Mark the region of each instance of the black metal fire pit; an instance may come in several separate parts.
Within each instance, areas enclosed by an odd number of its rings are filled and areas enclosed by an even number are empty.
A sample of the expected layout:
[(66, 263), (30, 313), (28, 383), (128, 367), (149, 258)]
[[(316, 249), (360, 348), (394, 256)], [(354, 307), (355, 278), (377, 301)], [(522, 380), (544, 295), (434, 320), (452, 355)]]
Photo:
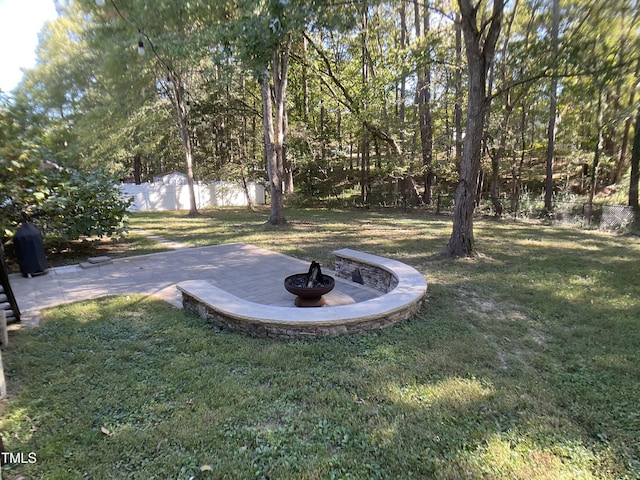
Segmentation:
[(320, 265), (313, 261), (308, 272), (291, 275), (285, 278), (284, 285), (287, 291), (297, 296), (295, 300), (296, 306), (305, 307), (311, 307), (322, 306), (326, 303), (322, 295), (330, 292), (335, 286), (335, 281), (332, 276), (321, 274)]

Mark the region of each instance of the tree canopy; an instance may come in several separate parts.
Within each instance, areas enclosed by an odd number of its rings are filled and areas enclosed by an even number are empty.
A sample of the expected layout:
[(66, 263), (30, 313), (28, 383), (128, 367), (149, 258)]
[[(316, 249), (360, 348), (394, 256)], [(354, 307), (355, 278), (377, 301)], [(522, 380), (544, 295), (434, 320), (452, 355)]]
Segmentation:
[[(102, 7), (93, 0), (59, 2), (60, 17), (42, 30), (37, 63), (16, 90), (1, 103), (2, 161), (28, 157), (38, 164), (48, 159), (63, 167), (90, 170), (98, 165), (119, 177), (143, 181), (162, 171), (185, 170), (193, 181), (254, 179), (271, 185), (271, 202), (288, 196), (291, 201), (387, 205), (410, 199), (427, 206), (435, 195), (453, 195), (457, 186), (456, 206), (468, 201), (464, 215), (472, 215), (480, 197), (488, 193), (497, 216), (515, 205), (523, 191), (538, 193), (592, 195), (610, 184), (629, 182), (640, 60), (638, 1), (586, 2), (582, 0), (560, 0), (556, 28), (552, 2), (517, 0), (513, 2), (421, 0), (300, 1), (296, 0), (152, 2), (140, 0), (107, 0)], [(552, 168), (545, 171), (549, 144), (550, 104), (554, 98)], [(472, 64), (470, 52), (487, 47), (487, 42), (495, 44), (480, 66)], [(485, 93), (473, 101), (474, 74), (484, 71)], [(465, 246), (448, 249), (459, 256), (474, 253), (473, 235)]]

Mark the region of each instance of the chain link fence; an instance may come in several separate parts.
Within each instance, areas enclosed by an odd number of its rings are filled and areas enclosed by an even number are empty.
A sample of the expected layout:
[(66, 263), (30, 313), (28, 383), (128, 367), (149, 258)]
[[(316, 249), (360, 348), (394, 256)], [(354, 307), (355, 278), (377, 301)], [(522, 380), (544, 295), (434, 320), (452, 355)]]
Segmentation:
[[(550, 214), (545, 211), (543, 197), (525, 192), (518, 198), (500, 197), (501, 216), (506, 218), (525, 219), (541, 219), (582, 228), (597, 228), (605, 230), (624, 230), (634, 223), (635, 213), (633, 207), (615, 204), (593, 203), (582, 201), (578, 198), (555, 198), (553, 204), (553, 210)], [(445, 215), (453, 214), (455, 206), (453, 193), (434, 192), (430, 203), (426, 204), (424, 198), (413, 192), (405, 193), (389, 193), (374, 190), (368, 194), (364, 203), (360, 194), (342, 195), (320, 199), (315, 196), (315, 201), (327, 206), (360, 208), (358, 207), (388, 208), (406, 211), (417, 208)], [(496, 207), (487, 194), (481, 196), (476, 203), (476, 215), (496, 216)]]
[(633, 207), (622, 205), (594, 204), (595, 205), (583, 204), (583, 209), (584, 213), (582, 223), (589, 227), (597, 227), (604, 230), (617, 230), (624, 229), (634, 222), (635, 214)]
[[(623, 205), (595, 203), (591, 204), (577, 200), (573, 201), (555, 200), (552, 214), (545, 213), (543, 198), (524, 195), (517, 199), (501, 198), (502, 217), (526, 219), (546, 219), (559, 223), (576, 226), (582, 228), (597, 228), (605, 230), (621, 230), (626, 228), (634, 222), (635, 214), (633, 207)], [(431, 204), (425, 205), (423, 199), (415, 196), (388, 194), (378, 199), (378, 206), (397, 208), (405, 210), (412, 208), (424, 208), (433, 211), (438, 214), (453, 214), (455, 205), (454, 195), (445, 193), (434, 193)], [(496, 212), (495, 207), (490, 199), (484, 196), (477, 202), (476, 212), (482, 215), (494, 216)]]
[[(636, 213), (633, 207), (616, 204), (592, 203), (581, 201), (570, 201), (556, 200), (553, 204), (553, 212), (547, 213), (542, 199), (533, 199), (524, 196), (516, 202), (512, 201), (503, 201), (504, 207), (503, 215), (518, 218), (538, 219), (545, 218), (554, 222), (585, 228), (598, 228), (604, 230), (622, 230), (634, 223)], [(490, 214), (496, 214), (492, 203), (486, 199), (482, 199), (478, 208)]]

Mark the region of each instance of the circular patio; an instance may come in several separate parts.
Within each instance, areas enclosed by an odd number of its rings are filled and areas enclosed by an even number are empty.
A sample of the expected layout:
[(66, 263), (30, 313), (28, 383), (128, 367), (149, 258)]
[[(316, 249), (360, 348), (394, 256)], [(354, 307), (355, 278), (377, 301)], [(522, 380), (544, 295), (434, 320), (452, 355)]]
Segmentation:
[[(233, 293), (223, 286), (217, 286), (206, 280), (191, 280), (179, 283), (177, 287), (182, 294), (183, 308), (197, 312), (201, 317), (221, 327), (253, 336), (275, 338), (316, 337), (355, 333), (387, 327), (410, 317), (418, 311), (427, 289), (427, 282), (417, 270), (401, 262), (349, 249), (334, 251), (336, 259), (334, 272), (327, 272), (336, 276), (336, 290), (327, 296), (327, 305), (317, 308), (299, 308), (294, 306), (294, 295), (286, 303), (273, 304), (268, 296), (264, 300), (243, 298), (241, 289), (239, 294)], [(270, 290), (274, 288), (274, 283), (279, 283), (279, 288), (283, 290), (282, 279), (273, 279), (269, 285)], [(353, 298), (361, 291), (365, 294), (360, 301)], [(245, 282), (248, 296), (251, 282)]]

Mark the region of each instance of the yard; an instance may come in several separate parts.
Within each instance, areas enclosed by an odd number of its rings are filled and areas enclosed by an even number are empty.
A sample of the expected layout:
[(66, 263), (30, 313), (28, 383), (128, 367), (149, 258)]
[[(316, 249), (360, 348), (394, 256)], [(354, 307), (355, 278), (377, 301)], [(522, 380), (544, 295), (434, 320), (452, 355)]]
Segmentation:
[[(475, 223), (479, 257), (455, 260), (438, 255), (450, 235), (450, 219), (419, 212), (290, 210), (288, 227), (265, 227), (265, 212), (219, 208), (192, 219), (175, 212), (135, 214), (131, 226), (184, 244), (195, 245), (242, 241), (304, 259), (330, 263), (332, 249), (348, 247), (404, 261), (425, 274), (430, 288), (423, 309), (414, 319), (389, 329), (366, 334), (309, 341), (267, 341), (217, 330), (194, 315), (152, 299), (131, 296), (113, 297), (50, 309), (41, 328), (15, 333), (3, 356), (10, 397), (0, 403), (0, 430), (9, 452), (35, 453), (36, 462), (3, 466), (4, 478), (78, 479), (82, 478), (343, 479), (476, 478), (569, 479), (640, 478), (640, 238), (592, 231), (483, 219)], [(138, 233), (126, 245), (109, 247), (115, 256), (157, 250)]]

